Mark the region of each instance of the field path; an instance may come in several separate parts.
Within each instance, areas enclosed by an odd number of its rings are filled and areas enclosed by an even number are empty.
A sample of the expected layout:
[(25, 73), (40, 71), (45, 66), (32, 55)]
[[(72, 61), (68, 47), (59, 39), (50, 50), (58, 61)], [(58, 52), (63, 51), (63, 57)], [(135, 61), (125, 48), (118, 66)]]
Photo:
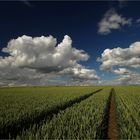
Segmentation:
[(110, 103), (109, 113), (109, 117), (108, 120), (109, 118), (108, 123), (108, 133), (107, 131), (108, 139), (110, 139), (114, 140), (118, 139), (117, 123), (116, 116), (116, 111), (115, 96), (115, 90), (113, 89), (111, 89), (111, 93), (109, 94), (111, 94)]

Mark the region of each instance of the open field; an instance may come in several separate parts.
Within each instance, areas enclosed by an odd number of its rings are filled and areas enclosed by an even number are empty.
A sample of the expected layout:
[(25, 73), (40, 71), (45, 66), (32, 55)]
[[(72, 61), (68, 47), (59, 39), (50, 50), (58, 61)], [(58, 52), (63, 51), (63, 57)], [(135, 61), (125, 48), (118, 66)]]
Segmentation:
[(140, 110), (139, 112), (140, 104), (140, 87), (133, 87), (135, 86), (127, 87), (104, 87), (99, 86), (95, 87), (37, 87), (1, 88), (0, 91), (0, 138), (31, 139), (96, 139), (102, 139), (106, 138), (115, 139), (136, 139), (140, 138)]

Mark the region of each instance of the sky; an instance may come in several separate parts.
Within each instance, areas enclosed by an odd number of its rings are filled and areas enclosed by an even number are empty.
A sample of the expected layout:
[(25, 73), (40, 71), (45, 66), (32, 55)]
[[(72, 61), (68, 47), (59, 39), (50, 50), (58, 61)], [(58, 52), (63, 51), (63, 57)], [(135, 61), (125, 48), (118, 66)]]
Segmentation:
[(34, 1), (21, 0), (17, 1), (0, 1), (0, 86), (29, 86), (66, 85), (140, 85), (140, 17), (139, 13), (140, 5), (140, 1), (129, 1), (125, 0), (111, 1)]

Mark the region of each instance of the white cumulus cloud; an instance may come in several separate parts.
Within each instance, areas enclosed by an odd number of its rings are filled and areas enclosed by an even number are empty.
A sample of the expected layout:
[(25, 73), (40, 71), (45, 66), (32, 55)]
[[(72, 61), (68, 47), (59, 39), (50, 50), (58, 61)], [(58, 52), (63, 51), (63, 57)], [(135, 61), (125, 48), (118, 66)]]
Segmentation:
[(49, 71), (51, 68), (51, 71), (56, 70), (63, 69), (67, 67), (74, 66), (78, 61), (82, 60), (86, 61), (89, 57), (88, 54), (81, 50), (76, 49), (71, 46), (72, 45), (72, 41), (70, 37), (66, 35), (61, 43), (57, 45), (57, 40), (51, 36), (47, 37), (41, 36), (42, 37), (37, 37), (33, 38), (28, 36), (24, 36), (14, 39), (9, 42), (7, 47), (2, 50), (4, 52), (9, 53), (10, 56), (7, 57), (3, 59), (2, 57), (0, 60), (0, 65), (10, 65), (14, 67), (26, 67), (36, 69), (44, 69)]
[(61, 43), (57, 44), (57, 39), (52, 36), (45, 37), (45, 36), (38, 37), (34, 37), (23, 35), (23, 36), (10, 40), (7, 46), (8, 47), (3, 48), (1, 52), (7, 53), (10, 55), (5, 57), (0, 56), (0, 79), (1, 83), (7, 84), (18, 85), (22, 84), (22, 85), (26, 84), (30, 85), (34, 84), (36, 85), (49, 84), (47, 83), (54, 84), (52, 83), (53, 81), (56, 85), (58, 83), (57, 82), (62, 84), (61, 77), (65, 76), (69, 76), (69, 79), (73, 79), (94, 80), (98, 80), (99, 78), (96, 73), (96, 71), (92, 69), (88, 69), (83, 66), (79, 64), (79, 61), (86, 61), (89, 59), (89, 55), (83, 50), (75, 49), (77, 48), (72, 47), (72, 39), (67, 35), (64, 36), (64, 38)]
[(98, 28), (98, 33), (104, 35), (106, 35), (112, 32), (110, 31), (113, 29), (119, 29), (123, 26), (127, 25), (131, 25), (132, 19), (130, 18), (128, 19), (124, 17), (123, 16), (118, 14), (114, 9), (111, 9), (107, 11), (101, 20), (98, 24), (99, 30)]
[(63, 74), (67, 74), (71, 76), (75, 79), (78, 79), (76, 78), (83, 80), (81, 79), (93, 80), (91, 79), (99, 80), (100, 79), (97, 75), (95, 70), (91, 69), (88, 69), (83, 66), (82, 66), (78, 64), (78, 65), (72, 68), (73, 67), (65, 69), (59, 73)]
[(140, 67), (140, 42), (134, 42), (127, 48), (119, 48), (121, 47), (110, 49), (105, 49), (103, 53), (102, 52), (101, 57), (100, 57), (96, 60), (102, 63), (101, 64), (100, 69), (102, 70), (111, 72), (119, 76), (117, 78), (114, 82), (115, 82), (119, 84), (135, 85), (138, 84), (139, 86), (140, 82), (140, 76), (139, 72), (134, 71), (134, 70), (138, 70)]
[(115, 66), (126, 66), (135, 68), (140, 67), (140, 42), (134, 42), (136, 43), (132, 43), (128, 48), (119, 48), (121, 47), (110, 49), (105, 49), (103, 53), (100, 55), (102, 56), (97, 59), (97, 60), (102, 63), (100, 68), (103, 70), (110, 70)]
[(129, 70), (125, 68), (119, 68), (112, 71), (113, 72), (116, 74), (122, 75), (126, 75), (131, 73), (130, 70)]

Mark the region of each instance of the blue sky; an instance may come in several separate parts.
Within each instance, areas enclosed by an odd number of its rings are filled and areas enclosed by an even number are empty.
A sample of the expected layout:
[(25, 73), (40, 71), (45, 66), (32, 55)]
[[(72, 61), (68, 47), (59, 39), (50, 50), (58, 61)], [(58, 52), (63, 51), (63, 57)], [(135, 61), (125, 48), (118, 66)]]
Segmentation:
[[(62, 84), (62, 85), (66, 83), (70, 85), (81, 84), (85, 85), (92, 84), (103, 84), (140, 85), (140, 47), (139, 43), (140, 37), (140, 17), (139, 15), (140, 1), (124, 1), (81, 1), (68, 1), (54, 1), (50, 2), (46, 1), (39, 2), (27, 1), (22, 1), (0, 2), (0, 16), (1, 20), (0, 25), (0, 70), (2, 73), (0, 76), (0, 85), (3, 86), (10, 85), (8, 86), (21, 85), (33, 85)], [(46, 41), (50, 35), (57, 39), (57, 42), (53, 53), (46, 49), (46, 56), (41, 49), (45, 49), (43, 45), (50, 46), (47, 44), (42, 43), (40, 49), (34, 50), (36, 41), (42, 42), (40, 37), (44, 36)], [(60, 61), (56, 63), (56, 59), (50, 55), (54, 56), (56, 52), (61, 54), (61, 51), (57, 52), (57, 45), (62, 42), (65, 35), (67, 35), (62, 46), (71, 48), (67, 55), (72, 55), (65, 60), (69, 62)], [(61, 59), (67, 57), (62, 52), (66, 50), (61, 50), (62, 54)], [(34, 42), (34, 37), (38, 37), (40, 38)], [(84, 50), (85, 52), (78, 52), (75, 50)], [(55, 41), (50, 38), (52, 45)], [(104, 50), (110, 49), (109, 53)], [(37, 57), (38, 55), (43, 56), (43, 58)], [(25, 46), (29, 47), (30, 51), (25, 47)], [(129, 48), (131, 45), (136, 47)], [(11, 39), (15, 39), (11, 43)], [(22, 43), (18, 42), (22, 39)], [(20, 54), (22, 58), (20, 61)], [(27, 37), (23, 37), (24, 34)], [(122, 49), (118, 49), (119, 46)], [(73, 47), (77, 49), (73, 50)], [(100, 61), (96, 60), (100, 58)], [(50, 64), (49, 62), (53, 63), (55, 64)], [(20, 74), (24, 72), (24, 75)], [(29, 77), (30, 74), (33, 77)], [(8, 48), (8, 43), (10, 44)], [(105, 52), (103, 56), (101, 55)], [(15, 74), (12, 72), (15, 71)]]

